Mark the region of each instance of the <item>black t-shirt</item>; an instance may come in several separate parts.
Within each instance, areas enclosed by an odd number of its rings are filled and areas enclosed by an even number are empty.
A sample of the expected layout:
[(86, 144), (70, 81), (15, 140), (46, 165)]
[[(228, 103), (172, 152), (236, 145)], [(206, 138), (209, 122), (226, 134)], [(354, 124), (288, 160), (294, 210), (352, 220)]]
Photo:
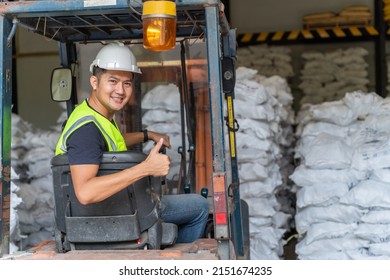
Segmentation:
[(103, 136), (99, 130), (94, 123), (88, 123), (78, 129), (70, 135), (67, 141), (68, 156), (70, 165), (93, 164), (99, 165), (100, 164), (103, 152), (109, 151), (105, 140)]

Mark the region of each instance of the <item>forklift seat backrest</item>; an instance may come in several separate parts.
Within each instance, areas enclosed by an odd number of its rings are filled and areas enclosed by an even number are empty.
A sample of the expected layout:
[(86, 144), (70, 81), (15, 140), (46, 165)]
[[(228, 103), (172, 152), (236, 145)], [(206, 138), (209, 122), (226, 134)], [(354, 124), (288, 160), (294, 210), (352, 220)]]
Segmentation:
[[(73, 225), (76, 217), (83, 221), (83, 224), (89, 225), (93, 224), (97, 217), (104, 222), (109, 217), (115, 217), (121, 225), (123, 217), (129, 217), (137, 222), (135, 226), (140, 233), (153, 226), (159, 219), (160, 183), (160, 178), (146, 177), (138, 181), (112, 196), (100, 202), (87, 205), (80, 204), (75, 194), (71, 178), (70, 169), (67, 155), (61, 155), (53, 157), (51, 163), (52, 167), (55, 204), (55, 217), (57, 230), (65, 234), (69, 231), (69, 225)], [(102, 161), (97, 176), (115, 173), (135, 165), (146, 159), (146, 155), (141, 152), (107, 152), (103, 154)], [(91, 218), (91, 223), (87, 222), (89, 217)], [(114, 218), (110, 223), (116, 223)], [(96, 229), (100, 229), (97, 225)]]

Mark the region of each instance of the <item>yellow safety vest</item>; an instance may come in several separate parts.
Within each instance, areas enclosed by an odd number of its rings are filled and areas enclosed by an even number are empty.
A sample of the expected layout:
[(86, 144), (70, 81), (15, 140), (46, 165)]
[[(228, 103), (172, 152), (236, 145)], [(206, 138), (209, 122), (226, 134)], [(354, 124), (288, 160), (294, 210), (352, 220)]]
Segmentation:
[(55, 154), (58, 155), (67, 153), (67, 142), (68, 138), (72, 133), (85, 124), (93, 122), (100, 131), (105, 139), (108, 146), (109, 151), (126, 151), (127, 149), (124, 139), (116, 124), (115, 120), (112, 122), (91, 108), (85, 99), (81, 104), (77, 106), (71, 114), (60, 137), (56, 147), (56, 151)]

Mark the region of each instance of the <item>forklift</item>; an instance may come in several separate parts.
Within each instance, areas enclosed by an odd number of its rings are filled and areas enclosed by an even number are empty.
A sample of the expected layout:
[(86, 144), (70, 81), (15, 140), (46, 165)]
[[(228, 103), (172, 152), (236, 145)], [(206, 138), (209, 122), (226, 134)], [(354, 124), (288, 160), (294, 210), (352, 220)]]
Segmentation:
[[(0, 44), (1, 56), (1, 76), (0, 85), (2, 94), (1, 103), (1, 160), (2, 168), (0, 200), (0, 243), (0, 257), (8, 253), (10, 230), (10, 174), (12, 82), (12, 40), (17, 28), (23, 28), (58, 42), (61, 66), (52, 78), (57, 86), (54, 90), (55, 94), (67, 92), (69, 97), (57, 101), (65, 101), (68, 116), (80, 101), (77, 91), (76, 70), (81, 58), (77, 58), (78, 50), (85, 45), (102, 44), (112, 41), (119, 41), (130, 46), (137, 57), (138, 65), (144, 74), (135, 80), (135, 100), (121, 116), (126, 131), (141, 131), (142, 123), (134, 120), (142, 119), (140, 105), (144, 86), (148, 84), (172, 82), (178, 86), (180, 93), (180, 108), (182, 119), (182, 144), (177, 151), (181, 157), (179, 180), (174, 184), (179, 193), (199, 192), (209, 200), (211, 206), (210, 221), (205, 234), (209, 238), (215, 240), (217, 258), (226, 260), (233, 259), (249, 259), (249, 220), (248, 207), (244, 201), (240, 199), (237, 155), (235, 133), (238, 129), (238, 124), (234, 117), (234, 98), (236, 51), (236, 31), (230, 27), (225, 15), (222, 3), (218, 0), (144, 1), (127, 0), (93, 1), (72, 0), (74, 1), (56, 1), (0, 2), (1, 21), (0, 26), (3, 35)], [(145, 24), (153, 21), (153, 16), (160, 17), (167, 14), (169, 19), (174, 19), (174, 26), (167, 27), (175, 32), (172, 45), (172, 34), (162, 45), (154, 46), (152, 41), (145, 43)], [(199, 134), (199, 119), (195, 117), (194, 95), (198, 96), (201, 91), (201, 106), (207, 113), (200, 118), (206, 126), (204, 134)], [(147, 2), (174, 2), (175, 10), (166, 7), (161, 10), (145, 9)], [(61, 229), (56, 231), (55, 237), (57, 244), (63, 244), (65, 230)], [(85, 238), (70, 221), (69, 225), (75, 238)], [(206, 74), (204, 79), (196, 80), (191, 73), (199, 71)], [(121, 155), (108, 156), (107, 168), (112, 170), (110, 160), (115, 159), (116, 164)], [(202, 171), (197, 169), (196, 159), (200, 157), (205, 158)], [(60, 172), (67, 172), (63, 160), (53, 161), (60, 167)], [(136, 148), (134, 159), (143, 160), (139, 153), (143, 147)], [(75, 250), (85, 250), (84, 247), (71, 246), (62, 251)], [(167, 184), (166, 180), (160, 180), (156, 188), (161, 193), (161, 184)], [(155, 241), (150, 250), (159, 249), (160, 241)], [(61, 216), (67, 215), (67, 205), (62, 205)], [(57, 205), (64, 202), (58, 195), (55, 199)], [(169, 226), (162, 227), (169, 232), (174, 232), (174, 228)], [(103, 245), (97, 249), (102, 250), (111, 248)], [(99, 230), (98, 225), (91, 232)], [(227, 135), (228, 145), (224, 144)], [(171, 234), (168, 239), (175, 239)], [(206, 142), (199, 146), (201, 140)], [(209, 149), (205, 153), (206, 145)], [(197, 90), (193, 89), (196, 84)]]

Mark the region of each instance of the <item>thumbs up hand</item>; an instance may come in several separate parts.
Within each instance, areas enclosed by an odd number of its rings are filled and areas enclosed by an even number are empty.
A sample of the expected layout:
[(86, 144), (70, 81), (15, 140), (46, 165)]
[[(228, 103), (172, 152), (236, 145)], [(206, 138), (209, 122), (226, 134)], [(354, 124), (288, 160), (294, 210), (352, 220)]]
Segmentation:
[(163, 145), (164, 141), (162, 137), (160, 139), (153, 148), (144, 162), (146, 166), (148, 172), (150, 176), (165, 176), (168, 174), (170, 167), (170, 160), (168, 156), (164, 154), (159, 153), (160, 150)]

